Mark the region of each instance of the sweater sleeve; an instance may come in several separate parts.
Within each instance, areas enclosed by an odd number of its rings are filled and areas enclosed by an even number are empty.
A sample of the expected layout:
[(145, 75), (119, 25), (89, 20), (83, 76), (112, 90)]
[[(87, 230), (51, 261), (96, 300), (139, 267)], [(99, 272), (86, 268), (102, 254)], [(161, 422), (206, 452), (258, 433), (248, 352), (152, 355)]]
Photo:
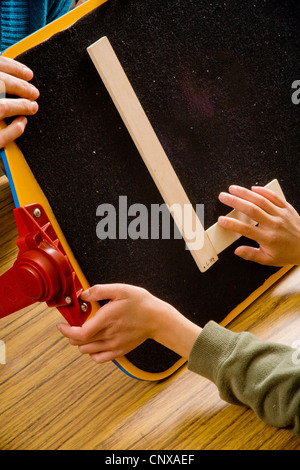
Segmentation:
[(60, 17), (69, 11), (72, 1), (73, 0), (48, 0), (48, 5), (47, 18), (46, 22), (49, 23)]
[(269, 342), (263, 342), (248, 332), (236, 333), (230, 331), (213, 322), (209, 322), (202, 330), (193, 347), (189, 357), (188, 366), (190, 370), (203, 376), (215, 383), (218, 388), (221, 398), (230, 403), (249, 407), (265, 422), (280, 427), (288, 427), (298, 436), (300, 436), (300, 361), (298, 357), (299, 351), (287, 346)]
[(72, 2), (72, 0), (29, 0), (30, 16), (29, 20), (30, 22), (30, 33), (32, 33), (43, 27), (47, 24), (55, 20), (61, 16), (68, 12)]

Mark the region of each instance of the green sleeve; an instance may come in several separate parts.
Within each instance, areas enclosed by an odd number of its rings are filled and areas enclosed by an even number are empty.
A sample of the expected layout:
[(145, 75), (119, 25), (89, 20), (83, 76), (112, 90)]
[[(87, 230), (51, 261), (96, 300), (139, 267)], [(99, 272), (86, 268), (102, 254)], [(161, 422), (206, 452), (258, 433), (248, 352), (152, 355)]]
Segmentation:
[(288, 427), (298, 436), (300, 436), (300, 362), (297, 350), (287, 346), (269, 342), (263, 342), (250, 333), (234, 333), (213, 322), (209, 322), (203, 329), (196, 341), (190, 354), (188, 365), (190, 370), (203, 376), (215, 383), (218, 388), (221, 398), (230, 403), (250, 407), (258, 416), (261, 420), (278, 427)]

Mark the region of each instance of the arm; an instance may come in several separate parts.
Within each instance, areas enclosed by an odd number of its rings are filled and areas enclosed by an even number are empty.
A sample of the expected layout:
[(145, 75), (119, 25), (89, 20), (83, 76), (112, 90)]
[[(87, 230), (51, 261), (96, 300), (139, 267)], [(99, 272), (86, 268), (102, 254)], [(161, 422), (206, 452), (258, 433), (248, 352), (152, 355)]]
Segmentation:
[(295, 434), (300, 436), (300, 373), (298, 351), (290, 347), (270, 342), (262, 342), (248, 332), (235, 333), (225, 329), (213, 322), (209, 322), (204, 328), (197, 339), (190, 354), (188, 366), (190, 370), (207, 378), (216, 384), (220, 393), (220, 397), (230, 403), (249, 406), (258, 416), (263, 421), (278, 427), (290, 427)]
[(57, 19), (65, 14), (69, 11), (72, 1), (73, 0), (49, 0), (47, 6), (46, 5), (47, 10), (47, 14), (46, 21), (47, 24)]
[[(58, 1), (56, 0), (52, 0), (52, 4), (50, 3), (49, 9), (47, 15), (47, 23), (49, 23), (60, 17), (65, 14), (69, 11), (72, 4), (72, 0), (62, 0)], [(79, 6), (87, 1), (88, 0), (77, 0), (75, 6)]]
[[(35, 114), (38, 110), (38, 106), (35, 100), (39, 97), (39, 92), (34, 86), (29, 83), (33, 76), (32, 71), (20, 63), (12, 59), (0, 56), (0, 90), (1, 94), (0, 103), (0, 148), (3, 148), (20, 136), (24, 131), (27, 121), (26, 116)], [(14, 117), (16, 118), (6, 127), (4, 119)], [(17, 96), (18, 99), (6, 98), (5, 93)]]
[(235, 254), (247, 260), (251, 260), (260, 264), (276, 266), (282, 266), (291, 264), (300, 265), (300, 217), (294, 208), (277, 194), (268, 189), (261, 187), (254, 187), (250, 190), (237, 186), (230, 186), (229, 193), (221, 193), (219, 196), (220, 201), (225, 204), (244, 213), (259, 224), (256, 226), (252, 226), (228, 217), (220, 217), (218, 221), (223, 228), (234, 231), (250, 239), (254, 240), (259, 244), (258, 248), (246, 246), (241, 246), (236, 249)]
[(145, 290), (137, 287), (120, 284), (96, 285), (81, 295), (84, 300), (92, 301), (112, 299), (81, 327), (72, 327), (66, 324), (57, 324), (59, 331), (68, 338), (70, 343), (77, 346), (82, 354), (89, 354), (95, 362), (102, 363), (118, 358), (136, 347), (148, 338), (152, 338), (185, 358), (189, 358), (188, 366), (190, 370), (207, 378), (216, 384), (220, 392), (221, 398), (230, 403), (245, 405), (252, 408), (262, 420), (280, 427), (292, 427), (295, 433), (300, 434), (300, 382), (299, 359), (295, 359), (296, 350), (279, 344), (262, 342), (249, 333), (234, 333), (210, 321), (203, 329), (188, 320), (170, 305), (153, 296)]

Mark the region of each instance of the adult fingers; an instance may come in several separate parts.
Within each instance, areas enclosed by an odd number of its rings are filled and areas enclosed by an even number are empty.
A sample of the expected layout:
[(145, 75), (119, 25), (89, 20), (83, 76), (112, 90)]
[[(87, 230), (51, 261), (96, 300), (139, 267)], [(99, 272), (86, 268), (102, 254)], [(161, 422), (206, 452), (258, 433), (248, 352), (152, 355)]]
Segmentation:
[(34, 86), (21, 78), (15, 77), (4, 72), (0, 72), (0, 79), (5, 85), (5, 89), (6, 93), (28, 99), (32, 101), (37, 99), (39, 96), (39, 90)]
[(0, 100), (0, 119), (2, 120), (8, 117), (16, 116), (20, 115), (24, 116), (25, 115), (34, 115), (38, 110), (38, 106), (37, 102), (21, 98), (19, 99), (7, 99), (5, 98)]
[(33, 78), (33, 74), (32, 70), (23, 64), (13, 59), (2, 56), (0, 56), (0, 71), (9, 74), (27, 81), (31, 80)]
[(11, 142), (12, 142), (22, 135), (25, 129), (27, 123), (27, 119), (23, 116), (19, 116), (21, 117), (16, 118), (13, 122), (3, 129), (0, 130), (0, 149), (5, 147)]

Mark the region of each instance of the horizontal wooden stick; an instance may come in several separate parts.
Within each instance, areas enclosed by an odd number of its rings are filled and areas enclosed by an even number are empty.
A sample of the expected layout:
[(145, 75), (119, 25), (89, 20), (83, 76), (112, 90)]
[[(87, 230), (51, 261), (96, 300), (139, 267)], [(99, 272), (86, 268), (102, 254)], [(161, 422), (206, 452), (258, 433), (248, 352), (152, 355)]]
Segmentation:
[[(234, 231), (227, 230), (220, 226), (217, 222), (209, 228), (206, 231), (218, 255), (219, 254), (242, 236)], [(253, 225), (257, 223), (251, 219), (240, 211), (234, 209), (226, 216), (229, 217), (234, 218), (246, 223)], [(265, 187), (273, 191), (285, 199), (283, 192), (277, 179), (275, 179), (268, 183)]]

